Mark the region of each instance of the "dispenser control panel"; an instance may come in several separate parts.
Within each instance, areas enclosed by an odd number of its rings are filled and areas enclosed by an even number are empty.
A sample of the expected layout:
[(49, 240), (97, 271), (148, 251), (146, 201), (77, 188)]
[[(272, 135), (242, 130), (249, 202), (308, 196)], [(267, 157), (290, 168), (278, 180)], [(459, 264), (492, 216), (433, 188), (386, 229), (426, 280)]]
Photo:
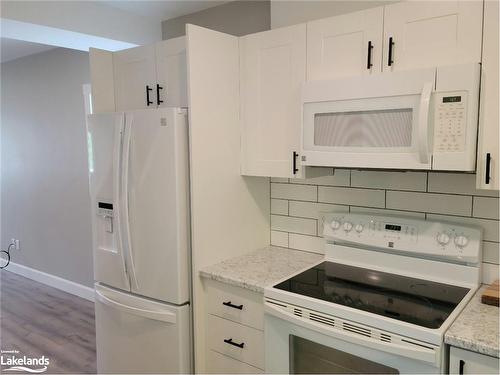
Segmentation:
[(107, 202), (99, 201), (97, 205), (97, 213), (100, 217), (101, 216), (113, 217), (113, 204), (109, 202)]

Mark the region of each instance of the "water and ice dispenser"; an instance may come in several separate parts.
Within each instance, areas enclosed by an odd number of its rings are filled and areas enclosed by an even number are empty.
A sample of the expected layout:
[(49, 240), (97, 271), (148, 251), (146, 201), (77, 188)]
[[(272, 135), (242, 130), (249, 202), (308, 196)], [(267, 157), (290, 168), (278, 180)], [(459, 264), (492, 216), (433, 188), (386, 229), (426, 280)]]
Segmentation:
[(97, 203), (97, 212), (98, 220), (97, 218), (98, 234), (98, 245), (100, 249), (111, 251), (116, 251), (115, 240), (114, 216), (113, 203), (107, 201), (99, 200)]

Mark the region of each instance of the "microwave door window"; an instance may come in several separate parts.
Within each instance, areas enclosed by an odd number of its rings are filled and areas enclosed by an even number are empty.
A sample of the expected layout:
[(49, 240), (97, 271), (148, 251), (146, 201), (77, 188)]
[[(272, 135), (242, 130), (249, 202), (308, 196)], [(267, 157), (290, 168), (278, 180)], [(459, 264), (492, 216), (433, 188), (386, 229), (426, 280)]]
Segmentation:
[(412, 132), (413, 112), (413, 108), (399, 108), (397, 109), (391, 109), (364, 111), (334, 112), (328, 113), (316, 113), (314, 116), (314, 145), (319, 146), (341, 148), (408, 148), (412, 146)]

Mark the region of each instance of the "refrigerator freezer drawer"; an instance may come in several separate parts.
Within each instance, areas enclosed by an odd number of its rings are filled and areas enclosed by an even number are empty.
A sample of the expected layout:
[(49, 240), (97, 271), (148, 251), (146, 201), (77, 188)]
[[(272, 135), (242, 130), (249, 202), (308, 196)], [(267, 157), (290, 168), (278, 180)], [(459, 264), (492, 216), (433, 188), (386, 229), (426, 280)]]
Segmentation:
[(97, 361), (98, 373), (191, 373), (190, 306), (186, 305), (180, 306), (170, 305), (153, 301), (96, 284), (95, 289), (95, 297), (97, 353)]

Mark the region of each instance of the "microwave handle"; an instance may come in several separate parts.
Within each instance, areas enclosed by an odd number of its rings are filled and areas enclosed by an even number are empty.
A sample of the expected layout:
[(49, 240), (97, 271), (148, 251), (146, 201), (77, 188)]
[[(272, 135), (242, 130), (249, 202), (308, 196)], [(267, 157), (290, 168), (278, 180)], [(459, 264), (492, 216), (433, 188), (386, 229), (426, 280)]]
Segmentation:
[(433, 87), (433, 82), (426, 82), (423, 87), (421, 96), (420, 101), (419, 113), (418, 136), (418, 144), (419, 158), (421, 163), (429, 163), (429, 139), (428, 135), (429, 125), (429, 118), (430, 100)]

